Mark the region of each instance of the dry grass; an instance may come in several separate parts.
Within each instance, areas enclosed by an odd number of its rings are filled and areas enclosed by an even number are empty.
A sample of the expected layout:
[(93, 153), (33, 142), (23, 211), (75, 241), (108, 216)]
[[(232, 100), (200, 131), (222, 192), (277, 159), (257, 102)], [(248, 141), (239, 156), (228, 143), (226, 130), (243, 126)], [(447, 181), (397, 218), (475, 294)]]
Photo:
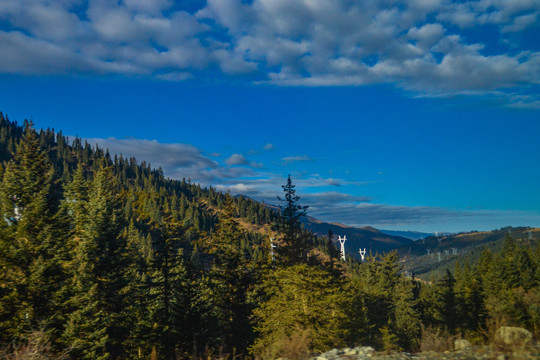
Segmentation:
[(281, 350), (279, 353), (280, 356), (289, 360), (300, 360), (307, 359), (310, 353), (309, 350), (311, 342), (310, 335), (308, 330), (297, 330), (281, 344)]
[(0, 359), (5, 360), (64, 360), (69, 358), (67, 353), (58, 354), (53, 352), (47, 334), (43, 331), (33, 331), (27, 335), (26, 339), (18, 343), (14, 344), (8, 348), (0, 351)]
[(297, 328), (290, 336), (283, 335), (275, 338), (272, 342), (268, 342), (263, 345), (253, 349), (254, 351), (255, 359), (264, 360), (282, 358), (289, 360), (304, 360), (309, 358), (310, 354), (311, 338), (309, 330)]
[(428, 351), (443, 352), (449, 350), (453, 350), (454, 346), (455, 336), (451, 335), (447, 332), (439, 328), (429, 327), (422, 327), (422, 336), (420, 342), (420, 351), (423, 352)]

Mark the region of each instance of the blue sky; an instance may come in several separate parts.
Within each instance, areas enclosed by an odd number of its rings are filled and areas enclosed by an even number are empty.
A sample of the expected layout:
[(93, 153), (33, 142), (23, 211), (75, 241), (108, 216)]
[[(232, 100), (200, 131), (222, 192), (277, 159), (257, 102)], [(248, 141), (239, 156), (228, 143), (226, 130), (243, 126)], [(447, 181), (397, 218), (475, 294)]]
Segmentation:
[(493, 229), (509, 225), (540, 226), (540, 143), (540, 0), (489, 0), (453, 2), (444, 0), (384, 1), (293, 0), (123, 1), (22, 1), (0, 0), (0, 110), (16, 121), (31, 117), (39, 128), (53, 127), (128, 156), (162, 167), (166, 175), (175, 178), (190, 177), (193, 181), (274, 204), (287, 175), (291, 174), (309, 214), (327, 221), (389, 229), (429, 231), (461, 231)]

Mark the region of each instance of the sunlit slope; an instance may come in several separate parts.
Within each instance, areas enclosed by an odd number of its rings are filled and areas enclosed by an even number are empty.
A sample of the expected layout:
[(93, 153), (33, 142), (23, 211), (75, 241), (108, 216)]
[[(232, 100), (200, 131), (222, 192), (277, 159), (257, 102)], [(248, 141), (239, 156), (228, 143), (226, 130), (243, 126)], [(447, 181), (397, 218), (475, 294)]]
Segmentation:
[(433, 274), (436, 275), (443, 273), (446, 269), (454, 270), (457, 261), (464, 263), (468, 262), (472, 264), (477, 262), (481, 254), (484, 249), (489, 249), (493, 251), (500, 250), (506, 237), (510, 236), (520, 242), (525, 242), (534, 245), (539, 243), (540, 239), (540, 228), (520, 227), (518, 228), (508, 227), (496, 230), (490, 231), (463, 233), (436, 237), (434, 236), (405, 245), (398, 249), (402, 263), (406, 271), (413, 273), (417, 276), (428, 278)]

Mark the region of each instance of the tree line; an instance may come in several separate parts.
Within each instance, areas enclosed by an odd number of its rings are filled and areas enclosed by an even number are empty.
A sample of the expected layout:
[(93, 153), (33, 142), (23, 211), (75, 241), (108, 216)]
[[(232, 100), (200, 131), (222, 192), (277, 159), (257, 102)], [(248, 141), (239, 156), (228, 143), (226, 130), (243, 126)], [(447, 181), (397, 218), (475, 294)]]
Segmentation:
[[(331, 239), (317, 237), (302, 228), (299, 219), (307, 213), (289, 176), (284, 186), (280, 212), (244, 197), (234, 197), (192, 183), (165, 178), (161, 169), (153, 169), (147, 163), (108, 154), (108, 150), (92, 147), (78, 138), (70, 142), (61, 134), (49, 129), (37, 132), (28, 121), (21, 127), (0, 114), (0, 212), (0, 341), (5, 350), (25, 342), (37, 331), (50, 346), (50, 352), (74, 359), (173, 359), (228, 355), (241, 357), (266, 358), (281, 357), (300, 345), (304, 351), (324, 351), (337, 346), (363, 344), (382, 349), (418, 350), (422, 340), (422, 328), (437, 328), (451, 334), (482, 340), (486, 323), (494, 319), (528, 328), (538, 335), (540, 320), (540, 249), (508, 239), (503, 253), (485, 252), (478, 264), (464, 264), (440, 278), (426, 283), (404, 276), (396, 252), (375, 256), (364, 262), (341, 263)], [(273, 257), (270, 238), (277, 244)]]

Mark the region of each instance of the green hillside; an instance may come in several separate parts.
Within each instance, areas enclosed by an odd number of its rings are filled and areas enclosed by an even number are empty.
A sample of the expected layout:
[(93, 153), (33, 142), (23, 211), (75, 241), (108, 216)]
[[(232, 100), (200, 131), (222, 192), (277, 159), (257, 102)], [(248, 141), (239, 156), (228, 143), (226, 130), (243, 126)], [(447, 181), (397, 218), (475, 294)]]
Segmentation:
[(536, 246), (540, 241), (540, 229), (524, 227), (515, 228), (510, 227), (491, 231), (463, 233), (436, 237), (432, 236), (398, 248), (401, 262), (405, 270), (427, 280), (433, 276), (440, 277), (448, 270), (454, 271), (457, 263), (477, 264), (484, 249), (488, 249), (494, 252), (500, 251), (507, 236), (511, 236), (520, 243), (532, 246)]
[(391, 250), (412, 242), (412, 240), (399, 236), (389, 235), (382, 232), (372, 227), (366, 227), (358, 228), (336, 223), (326, 223), (311, 217), (307, 217), (301, 221), (306, 228), (319, 236), (328, 236), (329, 231), (333, 236), (333, 242), (339, 248), (338, 240), (338, 236), (346, 236), (347, 240), (345, 246), (346, 253), (355, 258), (360, 260), (360, 256), (358, 252), (360, 248), (366, 249), (367, 253), (387, 252)]
[[(509, 229), (485, 235), (465, 234), (443, 239), (431, 238), (408, 245), (404, 259), (422, 258), (423, 245), (442, 251), (459, 245), (461, 250), (480, 249), (479, 244), (500, 244), (500, 236), (505, 236), (501, 251), (484, 251), (478, 260), (429, 283), (405, 276), (397, 251), (371, 257), (361, 264), (349, 256), (347, 262), (340, 261), (328, 236), (317, 237), (299, 221), (307, 214), (290, 176), (283, 188), (280, 212), (244, 197), (233, 197), (185, 180), (166, 179), (162, 171), (136, 159), (110, 155), (106, 149), (94, 148), (80, 139), (69, 140), (50, 129), (37, 131), (26, 121), (22, 127), (0, 115), (0, 359), (152, 359), (167, 360), (190, 359), (251, 359), (302, 358), (337, 347), (369, 345), (379, 350), (419, 351), (434, 333), (449, 339), (466, 336), (479, 343), (490, 341), (484, 325), (496, 321), (527, 328), (538, 338), (540, 326), (540, 249), (536, 244), (537, 229), (511, 229), (515, 240), (507, 235)], [(392, 247), (397, 240), (369, 227), (360, 229)], [(533, 242), (522, 238), (531, 231)]]

